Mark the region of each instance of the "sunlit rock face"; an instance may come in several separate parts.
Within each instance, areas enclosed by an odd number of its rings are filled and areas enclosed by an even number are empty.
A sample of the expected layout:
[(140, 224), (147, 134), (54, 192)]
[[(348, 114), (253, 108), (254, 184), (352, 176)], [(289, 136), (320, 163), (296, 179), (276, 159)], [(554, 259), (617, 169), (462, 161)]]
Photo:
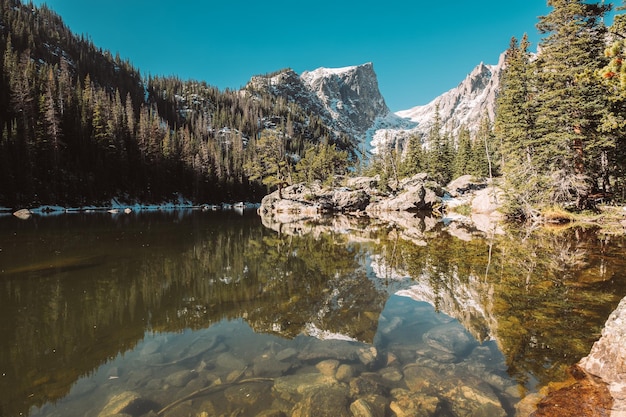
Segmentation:
[(361, 65), (339, 68), (320, 68), (310, 71), (306, 71), (299, 75), (289, 68), (274, 74), (256, 76), (251, 79), (246, 88), (253, 91), (264, 91), (275, 96), (283, 98), (287, 101), (296, 103), (309, 112), (318, 116), (335, 128), (337, 132), (355, 136), (361, 136), (372, 127), (375, 121), (379, 118), (387, 116), (390, 112), (379, 90), (377, 78), (372, 62)]
[(301, 79), (323, 104), (325, 109), (330, 113), (342, 131), (362, 135), (372, 126), (377, 118), (387, 116), (389, 110), (379, 90), (377, 78), (372, 62), (361, 65), (335, 69), (323, 68), (305, 72), (301, 75)]
[(481, 121), (486, 116), (494, 120), (497, 93), (500, 85), (500, 79), (504, 65), (504, 54), (502, 54), (497, 65), (488, 65), (481, 62), (477, 67), (472, 70), (458, 86), (444, 93), (427, 104), (422, 106), (417, 106), (411, 109), (397, 112), (398, 116), (408, 118), (419, 124), (418, 132), (425, 135), (431, 127), (434, 121), (437, 107), (439, 108), (439, 113), (443, 130), (458, 134), (459, 129), (464, 126), (473, 132), (477, 131)]
[(609, 388), (614, 400), (612, 416), (626, 416), (626, 298), (623, 298), (616, 310), (609, 317), (602, 332), (602, 337), (594, 345), (589, 355), (581, 360), (580, 364), (583, 369), (592, 374), (601, 377), (603, 381), (609, 384)]

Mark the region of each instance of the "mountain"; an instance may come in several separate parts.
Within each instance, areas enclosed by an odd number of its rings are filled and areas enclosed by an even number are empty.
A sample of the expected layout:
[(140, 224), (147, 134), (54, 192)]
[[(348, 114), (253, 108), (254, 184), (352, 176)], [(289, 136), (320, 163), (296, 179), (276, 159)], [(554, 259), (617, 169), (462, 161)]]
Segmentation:
[(290, 68), (270, 75), (253, 77), (246, 88), (259, 90), (297, 104), (310, 113), (318, 115), (335, 133), (352, 137), (359, 145), (360, 149), (374, 152), (383, 147), (402, 149), (410, 136), (417, 135), (426, 140), (438, 107), (443, 130), (456, 135), (463, 125), (472, 132), (476, 132), (485, 114), (493, 121), (495, 110), (495, 104), (504, 62), (503, 53), (497, 65), (479, 64), (459, 85), (424, 105), (393, 113), (389, 110), (379, 89), (376, 74), (371, 63), (341, 68), (322, 68), (297, 74)]
[(372, 63), (368, 63), (361, 65), (335, 69), (319, 68), (313, 71), (302, 73), (301, 78), (305, 84), (318, 98), (328, 113), (332, 116), (336, 126), (343, 132), (350, 133), (357, 137), (363, 135), (373, 124), (378, 118), (386, 116), (390, 112), (379, 90), (377, 78)]
[(472, 133), (477, 132), (482, 119), (487, 115), (492, 122), (494, 120), (497, 94), (499, 89), (501, 76), (504, 66), (505, 53), (502, 53), (497, 65), (487, 65), (481, 62), (458, 86), (444, 93), (427, 104), (396, 112), (395, 116), (414, 126), (407, 128), (389, 128), (376, 130), (372, 138), (372, 148), (376, 150), (386, 147), (403, 149), (408, 138), (414, 135), (421, 136), (423, 144), (427, 142), (428, 133), (433, 124), (438, 110), (443, 132), (450, 132), (454, 136), (458, 134), (461, 127), (466, 127)]
[(272, 74), (253, 77), (245, 88), (249, 91), (261, 91), (297, 104), (308, 112), (318, 115), (335, 135), (343, 135), (352, 138), (362, 150), (370, 150), (373, 137), (377, 131), (387, 128), (399, 130), (414, 127), (415, 123), (400, 118), (392, 113), (387, 106), (378, 86), (377, 77), (372, 63), (366, 63), (361, 65), (338, 68), (320, 68), (310, 71), (306, 71), (299, 75), (289, 68)]
[(502, 54), (497, 65), (486, 65), (482, 62), (456, 87), (436, 98), (426, 105), (413, 107), (412, 109), (397, 112), (396, 115), (403, 118), (407, 118), (419, 125), (416, 131), (423, 135), (427, 133), (433, 122), (437, 107), (439, 105), (439, 113), (444, 131), (456, 134), (462, 126), (467, 127), (471, 132), (475, 132), (484, 116), (487, 115), (492, 120), (494, 119), (497, 94), (499, 88), (501, 75), (504, 65), (505, 54)]

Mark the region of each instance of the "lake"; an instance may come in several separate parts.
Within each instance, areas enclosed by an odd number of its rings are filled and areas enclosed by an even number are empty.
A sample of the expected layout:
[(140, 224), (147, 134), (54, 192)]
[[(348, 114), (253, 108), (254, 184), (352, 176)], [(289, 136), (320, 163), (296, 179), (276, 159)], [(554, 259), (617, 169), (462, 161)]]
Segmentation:
[(523, 416), (543, 386), (567, 378), (567, 368), (588, 354), (606, 319), (626, 293), (626, 239), (581, 229), (514, 231), (483, 238), (469, 227), (434, 218), (413, 216), (394, 223), (336, 216), (317, 223), (266, 224), (253, 212), (187, 210), (122, 214), (88, 213), (36, 216), (26, 220), (0, 215), (0, 416), (13, 416), (299, 416), (404, 415), (421, 416)]

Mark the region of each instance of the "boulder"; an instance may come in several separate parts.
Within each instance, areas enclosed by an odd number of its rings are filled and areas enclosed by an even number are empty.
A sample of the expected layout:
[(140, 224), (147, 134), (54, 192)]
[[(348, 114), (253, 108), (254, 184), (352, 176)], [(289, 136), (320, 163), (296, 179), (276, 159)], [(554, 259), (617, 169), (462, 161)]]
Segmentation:
[(385, 397), (377, 395), (371, 395), (366, 398), (361, 398), (353, 402), (349, 407), (353, 417), (384, 417), (388, 402)]
[(475, 191), (480, 190), (486, 187), (487, 185), (485, 181), (479, 180), (478, 181), (471, 175), (464, 175), (452, 181), (448, 184), (445, 188), (450, 195), (455, 198), (465, 194), (471, 191)]
[(423, 184), (430, 179), (427, 173), (419, 173), (409, 178), (405, 178), (400, 181), (400, 186), (399, 188), (403, 189), (407, 189), (415, 186)]
[(437, 409), (440, 401), (436, 396), (426, 393), (418, 393), (399, 388), (392, 391), (392, 400), (389, 407), (396, 417), (428, 417), (436, 415)]
[(169, 375), (165, 378), (165, 382), (169, 385), (176, 387), (183, 387), (198, 375), (197, 373), (192, 371), (186, 370), (182, 370), (173, 373)]
[(504, 196), (503, 191), (499, 188), (491, 185), (490, 187), (484, 188), (476, 192), (472, 200), (472, 212), (478, 214), (492, 214), (497, 212), (502, 203)]
[(347, 187), (353, 189), (369, 190), (373, 190), (377, 188), (379, 183), (380, 178), (378, 177), (358, 177), (348, 178), (346, 182)]
[(626, 417), (626, 297), (619, 304), (615, 311), (613, 311), (607, 320), (600, 339), (594, 344), (589, 355), (581, 360), (579, 364), (582, 369), (591, 374), (599, 377), (609, 385), (609, 389), (614, 401), (611, 416)]
[(370, 201), (369, 194), (362, 190), (337, 189), (332, 194), (332, 205), (335, 212), (352, 212), (365, 210)]
[(292, 411), (292, 417), (351, 417), (352, 413), (349, 410), (349, 397), (347, 389), (343, 386), (337, 385), (322, 387), (309, 392), (305, 396), (303, 400), (297, 403)]
[(13, 213), (14, 216), (22, 220), (26, 220), (28, 219), (32, 216), (32, 212), (30, 210), (26, 209), (21, 209)]
[(143, 415), (157, 410), (161, 407), (154, 402), (146, 399), (141, 398), (139, 394), (131, 391), (126, 391), (112, 396), (97, 417), (110, 417)]
[(425, 187), (424, 184), (418, 184), (402, 190), (398, 194), (383, 198), (367, 207), (367, 211), (371, 213), (389, 211), (414, 211), (429, 210), (433, 208), (440, 200), (434, 190)]

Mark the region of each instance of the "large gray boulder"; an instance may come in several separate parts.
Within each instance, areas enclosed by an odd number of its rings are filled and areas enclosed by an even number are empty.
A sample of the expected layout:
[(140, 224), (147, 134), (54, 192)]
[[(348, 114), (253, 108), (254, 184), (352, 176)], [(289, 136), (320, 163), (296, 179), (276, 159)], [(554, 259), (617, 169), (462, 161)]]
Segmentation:
[(579, 366), (591, 374), (599, 377), (609, 385), (609, 389), (614, 400), (613, 408), (611, 413), (611, 417), (626, 417), (626, 297), (619, 304), (616, 310), (612, 312), (605, 324), (601, 337), (593, 346), (589, 355), (580, 361)]
[(450, 182), (445, 188), (452, 197), (458, 197), (472, 191), (476, 191), (485, 188), (487, 185), (484, 180), (477, 180), (471, 175), (463, 175)]
[(376, 202), (371, 204), (366, 210), (370, 213), (374, 213), (388, 211), (415, 211), (430, 210), (441, 201), (435, 190), (426, 187), (424, 183), (412, 186), (407, 189), (403, 189), (395, 195), (387, 197), (381, 198)]
[(362, 190), (339, 189), (332, 192), (332, 203), (334, 211), (341, 212), (352, 212), (365, 210), (370, 201), (369, 194)]
[(489, 186), (479, 190), (474, 193), (471, 204), (472, 208), (472, 213), (490, 215), (498, 211), (502, 205), (504, 198), (504, 193), (499, 187), (493, 186)]

